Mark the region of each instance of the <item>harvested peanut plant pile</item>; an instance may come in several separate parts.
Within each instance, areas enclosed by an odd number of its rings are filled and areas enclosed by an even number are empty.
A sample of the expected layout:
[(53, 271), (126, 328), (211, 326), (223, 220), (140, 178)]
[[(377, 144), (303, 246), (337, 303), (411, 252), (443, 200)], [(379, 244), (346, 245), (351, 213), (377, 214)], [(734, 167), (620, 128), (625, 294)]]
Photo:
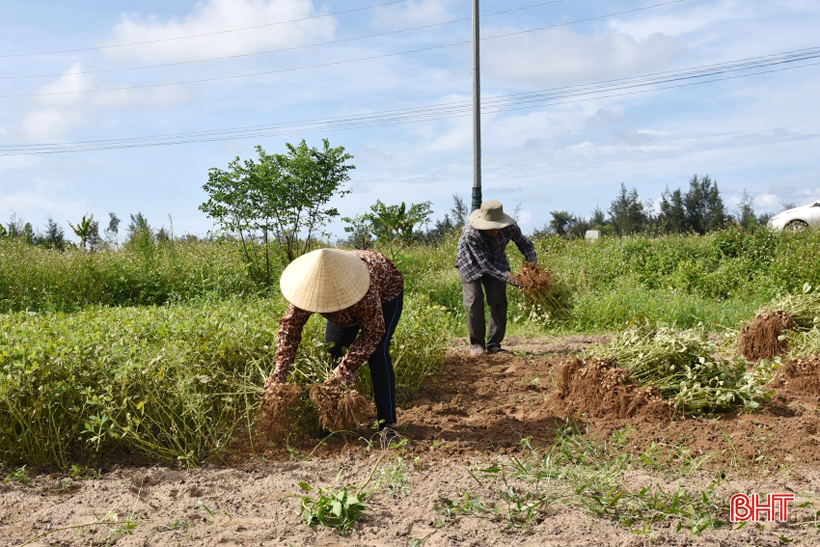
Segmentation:
[(788, 340), (782, 335), (785, 330), (792, 329), (795, 325), (793, 318), (790, 314), (782, 310), (758, 313), (751, 324), (745, 326), (741, 329), (738, 339), (738, 352), (747, 358), (754, 361), (771, 358), (788, 352), (789, 348)]
[(298, 402), (303, 391), (301, 387), (290, 383), (273, 384), (267, 388), (261, 402), (257, 419), (257, 424), (260, 431), (273, 435), (288, 431), (293, 418), (293, 414), (297, 407)]
[(513, 277), (520, 290), (525, 309), (529, 314), (529, 319), (543, 322), (547, 322), (565, 319), (569, 315), (570, 303), (570, 292), (567, 287), (558, 281), (551, 272), (546, 271), (539, 263), (525, 263), (518, 274)]
[(745, 359), (739, 358), (732, 361), (713, 358), (717, 348), (704, 332), (694, 329), (679, 331), (665, 327), (655, 328), (632, 326), (616, 335), (607, 345), (594, 347), (593, 352), (597, 356), (614, 358), (619, 365), (630, 370), (633, 381), (642, 386), (655, 386), (666, 399), (675, 399), (678, 408), (689, 414), (699, 414), (712, 411), (727, 411), (736, 408), (757, 409), (765, 396), (765, 390), (761, 385), (771, 379), (771, 371), (763, 367), (753, 372), (747, 372)]

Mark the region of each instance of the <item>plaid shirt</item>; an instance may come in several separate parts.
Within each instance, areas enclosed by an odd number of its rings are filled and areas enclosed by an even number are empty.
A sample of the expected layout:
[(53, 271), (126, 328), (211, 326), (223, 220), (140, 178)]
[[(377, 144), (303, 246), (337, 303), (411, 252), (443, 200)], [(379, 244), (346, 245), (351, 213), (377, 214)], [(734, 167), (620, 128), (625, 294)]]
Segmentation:
[(536, 252), (533, 243), (523, 235), (517, 224), (512, 224), (500, 230), (496, 237), (490, 237), (481, 230), (473, 228), (470, 224), (466, 224), (459, 239), (457, 250), (456, 266), (464, 280), (468, 282), (474, 281), (485, 275), (490, 275), (505, 282), (510, 283), (508, 273), (510, 268), (505, 249), (510, 240), (514, 242), (525, 258), (527, 262), (537, 262)]

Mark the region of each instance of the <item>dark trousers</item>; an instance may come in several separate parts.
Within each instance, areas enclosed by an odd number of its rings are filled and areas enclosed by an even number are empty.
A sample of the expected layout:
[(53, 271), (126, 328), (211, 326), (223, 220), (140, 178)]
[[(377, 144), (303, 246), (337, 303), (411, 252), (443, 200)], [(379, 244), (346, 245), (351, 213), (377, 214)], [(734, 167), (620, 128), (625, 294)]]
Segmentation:
[[(403, 306), (403, 292), (392, 301), (381, 304), (386, 330), (375, 350), (368, 360), (375, 402), (377, 409), (377, 417), (380, 424), (396, 424), (395, 383), (395, 375), (389, 351), (389, 346), (402, 312)], [(340, 359), (344, 353), (343, 349), (349, 348), (355, 339), (359, 330), (358, 326), (344, 327), (327, 320), (325, 336), (325, 343), (334, 345), (328, 350), (335, 359)]]
[[(467, 319), (468, 331), (471, 347), (489, 350), (500, 347), (506, 331), (508, 301), (507, 303), (506, 283), (489, 275), (484, 275), (475, 281), (467, 282), (461, 276), (463, 297), (463, 303)], [(485, 293), (490, 312), (489, 337), (485, 339), (487, 332), (484, 307)]]

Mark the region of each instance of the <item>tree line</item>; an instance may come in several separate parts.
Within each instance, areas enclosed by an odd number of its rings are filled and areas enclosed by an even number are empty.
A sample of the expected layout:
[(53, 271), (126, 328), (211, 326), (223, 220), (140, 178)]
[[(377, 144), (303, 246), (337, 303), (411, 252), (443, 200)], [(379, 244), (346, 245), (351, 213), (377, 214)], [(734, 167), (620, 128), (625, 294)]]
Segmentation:
[[(95, 220), (93, 214), (87, 214), (75, 223), (65, 221), (70, 229), (80, 240), (79, 244), (67, 239), (66, 232), (58, 222), (49, 216), (44, 230), (40, 231), (35, 229), (30, 222), (25, 222), (13, 213), (9, 221), (4, 225), (0, 222), (0, 239), (10, 239), (29, 244), (62, 251), (73, 248), (89, 251), (118, 248), (122, 245), (157, 243), (170, 240), (174, 237), (172, 229), (168, 229), (164, 226), (154, 229), (142, 213), (130, 214), (130, 221), (124, 233), (120, 234), (121, 220), (115, 212), (109, 212), (108, 223), (101, 229), (99, 220)], [(198, 238), (191, 236), (185, 236), (185, 239)]]
[[(598, 206), (587, 219), (564, 210), (551, 212), (552, 219), (540, 230), (536, 230), (533, 235), (553, 234), (566, 237), (584, 237), (587, 230), (598, 230), (604, 235), (626, 235), (639, 233), (662, 234), (675, 234), (688, 233), (701, 235), (724, 228), (729, 225), (735, 225), (750, 229), (765, 225), (771, 217), (770, 213), (755, 215), (752, 197), (745, 190), (735, 213), (728, 211), (720, 195), (717, 182), (706, 175), (700, 178), (696, 173), (689, 181), (689, 187), (685, 191), (680, 188), (670, 191), (668, 185), (657, 202), (642, 202), (634, 186), (629, 192), (622, 182), (619, 193), (607, 209), (608, 215)], [(794, 204), (785, 204), (783, 208), (792, 208)]]
[[(257, 158), (241, 160), (238, 156), (225, 169), (211, 168), (203, 188), (208, 198), (198, 207), (218, 225), (221, 231), (217, 237), (239, 240), (252, 277), (270, 283), (273, 262), (285, 265), (320, 242), (328, 243), (331, 235), (323, 230), (334, 218), (342, 219), (347, 237), (336, 243), (363, 249), (371, 248), (377, 242), (392, 254), (395, 248), (412, 243), (437, 244), (463, 227), (469, 216), (468, 206), (458, 194), (453, 194), (453, 206), (442, 218), (432, 222), (431, 202), (413, 203), (385, 203), (378, 199), (365, 214), (342, 218), (337, 208), (328, 205), (331, 200), (351, 193), (345, 187), (355, 166), (348, 162), (353, 158), (343, 147), (331, 147), (326, 138), (321, 148), (309, 147), (303, 139), (298, 145), (287, 144), (285, 153), (268, 154), (261, 146), (256, 146)], [(541, 230), (534, 230), (533, 237), (549, 234), (567, 237), (583, 237), (587, 230), (596, 229), (607, 235), (690, 233), (704, 234), (734, 223), (749, 228), (765, 225), (771, 215), (755, 215), (751, 197), (745, 192), (736, 215), (727, 212), (716, 182), (707, 175), (700, 178), (697, 174), (690, 179), (688, 189), (665, 189), (657, 203), (642, 202), (635, 187), (630, 192), (622, 182), (620, 191), (605, 212), (598, 206), (587, 219), (564, 210), (551, 212), (552, 218)], [(110, 212), (107, 226), (101, 229), (100, 222), (91, 214), (68, 226), (80, 240), (79, 246), (68, 240), (62, 227), (50, 217), (43, 232), (36, 232), (31, 225), (13, 216), (6, 226), (0, 225), (0, 236), (60, 250), (75, 246), (90, 251), (119, 246), (120, 218)], [(131, 214), (123, 244), (149, 245), (173, 239), (173, 230), (154, 230), (142, 214)], [(517, 217), (519, 205), (512, 215)], [(184, 239), (198, 239), (195, 235)]]

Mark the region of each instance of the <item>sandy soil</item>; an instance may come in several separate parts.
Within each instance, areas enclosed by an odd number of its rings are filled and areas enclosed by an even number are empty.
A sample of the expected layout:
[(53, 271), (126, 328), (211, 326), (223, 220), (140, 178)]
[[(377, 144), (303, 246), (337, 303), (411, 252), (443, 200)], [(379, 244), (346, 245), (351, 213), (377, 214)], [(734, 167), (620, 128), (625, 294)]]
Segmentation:
[[(111, 465), (95, 477), (73, 478), (65, 474), (40, 472), (27, 484), (13, 479), (0, 486), (0, 546), (221, 546), (298, 546), (437, 547), (498, 545), (521, 546), (783, 546), (785, 538), (799, 545), (820, 546), (820, 528), (794, 524), (820, 508), (820, 396), (804, 383), (780, 378), (773, 403), (759, 413), (696, 418), (671, 418), (647, 410), (626, 384), (610, 387), (588, 402), (557, 398), (557, 373), (579, 351), (604, 338), (575, 336), (536, 343), (511, 339), (506, 347), (513, 353), (470, 357), (463, 343), (449, 352), (442, 375), (414, 400), (403, 403), (399, 415), (404, 443), (387, 445), (368, 429), (321, 440), (310, 438), (253, 450), (239, 448), (224, 462), (209, 464), (197, 469)], [(669, 480), (662, 471), (633, 470), (623, 478), (631, 488), (655, 483), (670, 491), (679, 484), (696, 493), (722, 474), (719, 492), (725, 501), (734, 493), (796, 493), (789, 523), (750, 524), (739, 530), (729, 526), (695, 535), (676, 529), (672, 519), (654, 524), (647, 534), (638, 534), (603, 519), (555, 503), (523, 533), (505, 531), (503, 522), (471, 517), (443, 522), (442, 499), (461, 500), (467, 491), (488, 504), (497, 503), (500, 485), (486, 480), (479, 486), (470, 471), (524, 456), (521, 438), (531, 437), (534, 447), (552, 444), (558, 427), (572, 425), (591, 438), (610, 439), (614, 431), (626, 431), (625, 449), (638, 456), (654, 445), (673, 467), (682, 448), (692, 456), (709, 455), (698, 469), (679, 481)], [(316, 488), (366, 484), (368, 509), (347, 535), (322, 526), (309, 527), (300, 519), (300, 481)], [(387, 469), (401, 470), (405, 484), (388, 481)]]

